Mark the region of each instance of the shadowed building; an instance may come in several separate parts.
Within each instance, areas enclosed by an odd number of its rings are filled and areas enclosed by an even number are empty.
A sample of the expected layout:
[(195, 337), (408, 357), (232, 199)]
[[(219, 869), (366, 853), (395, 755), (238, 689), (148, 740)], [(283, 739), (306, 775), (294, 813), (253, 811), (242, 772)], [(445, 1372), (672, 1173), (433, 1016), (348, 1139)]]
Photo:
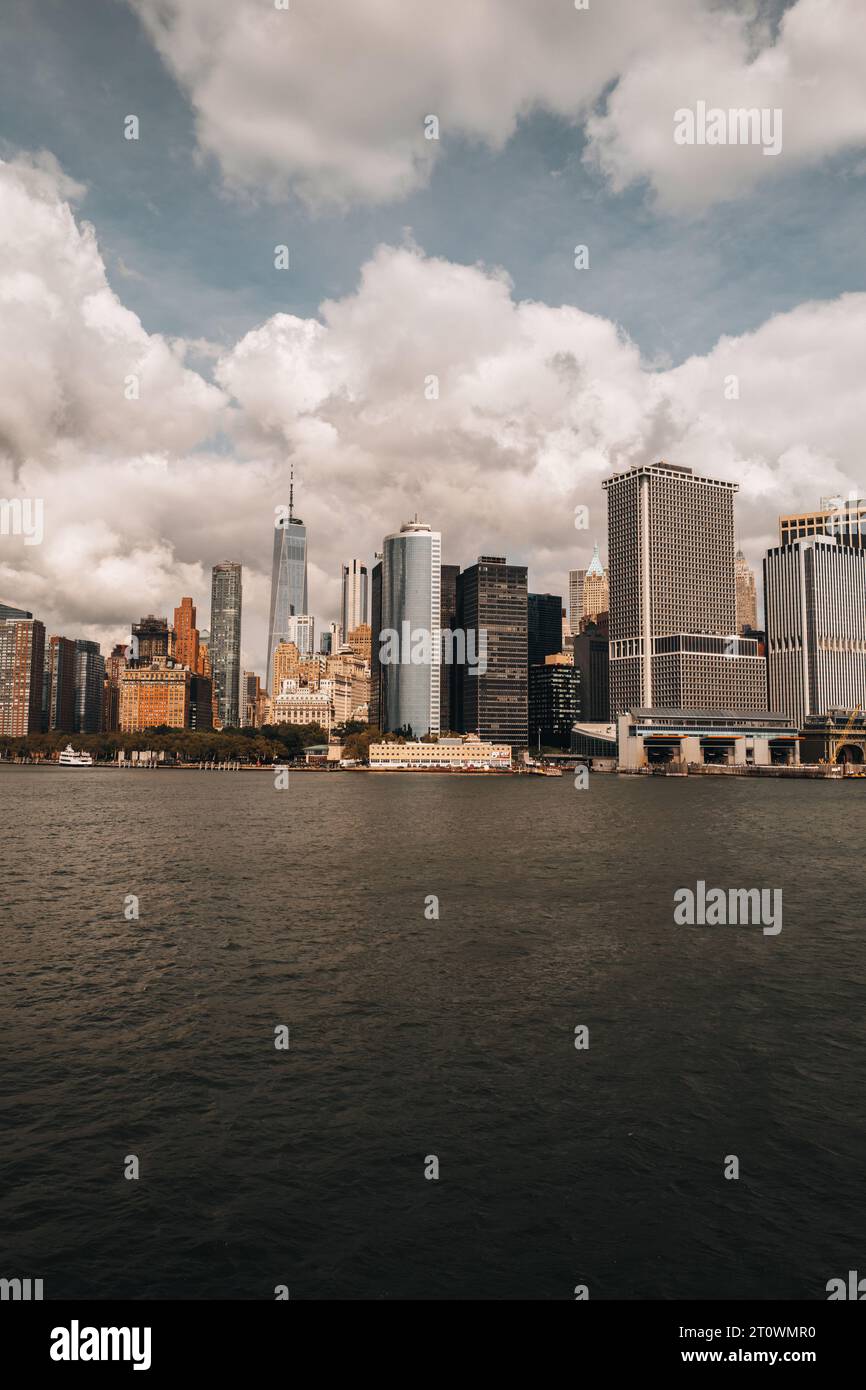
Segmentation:
[(460, 574), (457, 581), (458, 629), (466, 635), (466, 651), (485, 652), (484, 666), (459, 665), (457, 671), (462, 732), (477, 733), (480, 738), (521, 748), (528, 743), (528, 714), (527, 635), (528, 615), (527, 570), (525, 566), (509, 565), (504, 557), (481, 556), (477, 563)]
[(242, 565), (236, 562), (223, 562), (213, 567), (212, 580), (210, 657), (215, 698), (219, 721), (222, 727), (238, 727), (240, 717), (240, 659), (242, 592)]
[(76, 649), (74, 640), (53, 634), (48, 640), (45, 650), (43, 698), (43, 728), (48, 731), (74, 732), (75, 706), (75, 669)]

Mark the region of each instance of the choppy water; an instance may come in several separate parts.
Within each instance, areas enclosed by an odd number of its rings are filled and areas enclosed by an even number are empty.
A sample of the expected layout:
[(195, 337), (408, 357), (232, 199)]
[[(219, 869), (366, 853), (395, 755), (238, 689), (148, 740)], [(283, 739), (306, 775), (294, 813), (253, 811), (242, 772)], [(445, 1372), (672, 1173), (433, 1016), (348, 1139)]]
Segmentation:
[[(601, 1297), (823, 1297), (827, 1279), (864, 1266), (864, 1060), (863, 784), (595, 778), (586, 792), (563, 780), (298, 774), (278, 793), (269, 775), (0, 768), (0, 773), (3, 1076), (0, 1115), (1, 1275), (43, 1277), (46, 1296), (270, 1298), (285, 1283), (294, 1298), (569, 1298), (579, 1282)], [(674, 927), (673, 890), (701, 879), (715, 885), (783, 888), (784, 928), (775, 938), (754, 927)], [(124, 920), (124, 895), (140, 897), (140, 920)], [(274, 1028), (289, 1025), (291, 1050), (275, 1051)], [(739, 1156), (740, 1181), (722, 1178), (727, 1154)], [(574, 1025), (589, 1026), (589, 1050), (573, 1048)], [(123, 1179), (127, 1154), (140, 1157), (140, 1180)], [(424, 1159), (439, 1158), (440, 1181), (424, 1180)], [(424, 918), (428, 894), (440, 897), (439, 921)]]

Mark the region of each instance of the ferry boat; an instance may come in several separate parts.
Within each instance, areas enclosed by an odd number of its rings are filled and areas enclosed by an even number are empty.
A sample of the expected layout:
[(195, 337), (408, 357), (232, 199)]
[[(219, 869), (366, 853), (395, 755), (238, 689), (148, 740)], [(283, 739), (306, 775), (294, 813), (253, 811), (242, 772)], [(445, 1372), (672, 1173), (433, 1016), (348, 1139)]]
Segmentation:
[(84, 751), (77, 753), (69, 743), (64, 750), (60, 753), (58, 761), (59, 765), (64, 766), (93, 766), (93, 759), (92, 755)]

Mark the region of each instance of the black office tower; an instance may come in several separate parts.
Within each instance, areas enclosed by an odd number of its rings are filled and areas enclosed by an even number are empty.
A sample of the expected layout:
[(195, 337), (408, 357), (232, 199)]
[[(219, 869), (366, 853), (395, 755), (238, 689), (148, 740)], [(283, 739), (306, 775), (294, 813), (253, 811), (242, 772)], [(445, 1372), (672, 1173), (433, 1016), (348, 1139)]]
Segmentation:
[[(526, 748), (528, 740), (527, 618), (527, 567), (508, 564), (505, 558), (481, 556), (476, 564), (459, 575), (457, 582), (458, 629), (464, 634), (467, 660), (456, 668), (462, 732), (478, 732), (482, 739)], [(480, 658), (473, 668), (472, 656)]]

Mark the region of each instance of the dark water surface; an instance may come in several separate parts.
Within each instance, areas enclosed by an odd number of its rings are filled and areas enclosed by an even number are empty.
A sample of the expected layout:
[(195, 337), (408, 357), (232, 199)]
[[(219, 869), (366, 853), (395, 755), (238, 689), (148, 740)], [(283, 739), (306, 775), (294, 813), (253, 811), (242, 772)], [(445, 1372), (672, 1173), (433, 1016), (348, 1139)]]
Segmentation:
[[(584, 1282), (593, 1298), (824, 1298), (827, 1279), (866, 1267), (863, 849), (866, 783), (594, 777), (586, 792), (563, 780), (292, 773), (289, 791), (275, 792), (271, 775), (0, 767), (3, 1082), (0, 1109), (0, 1276), (43, 1277), (46, 1297), (269, 1297), (283, 1283), (295, 1298), (567, 1298)], [(700, 879), (725, 887), (781, 887), (785, 922), (775, 938), (754, 927), (675, 927), (672, 893)], [(140, 897), (140, 920), (124, 920), (124, 895)], [(123, 1179), (126, 1155), (140, 1157), (140, 1181)], [(425, 1155), (439, 1156), (440, 1181), (424, 1180)], [(740, 1181), (724, 1180), (725, 1155), (739, 1156)], [(275, 1051), (274, 1028), (291, 1028), (291, 1050)], [(575, 1025), (589, 1026), (589, 1050), (574, 1050)], [(428, 894), (440, 898), (438, 922), (423, 915)]]

